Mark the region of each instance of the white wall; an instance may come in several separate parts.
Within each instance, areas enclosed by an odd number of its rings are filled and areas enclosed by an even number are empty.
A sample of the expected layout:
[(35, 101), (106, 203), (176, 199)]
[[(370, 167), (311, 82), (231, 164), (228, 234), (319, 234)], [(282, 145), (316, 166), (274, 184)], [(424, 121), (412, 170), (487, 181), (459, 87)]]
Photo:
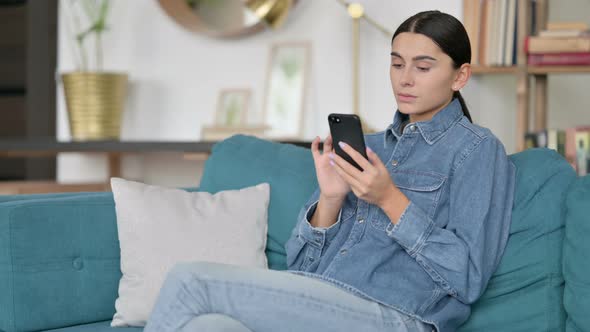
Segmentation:
[[(300, 0), (284, 28), (237, 40), (217, 40), (186, 32), (166, 15), (155, 0), (114, 0), (110, 21), (110, 32), (104, 37), (106, 68), (113, 70), (124, 70), (130, 74), (130, 94), (123, 121), (122, 140), (200, 140), (200, 126), (212, 124), (218, 93), (223, 88), (244, 87), (253, 89), (250, 121), (260, 120), (269, 50), (273, 42), (310, 41), (312, 45), (311, 79), (306, 104), (303, 138), (310, 139), (317, 135), (325, 136), (328, 132), (326, 117), (330, 112), (351, 112), (351, 22), (344, 8), (334, 0)], [(361, 29), (361, 115), (373, 128), (384, 128), (390, 123), (396, 106), (391, 91), (388, 74), (390, 39), (363, 22)], [(476, 122), (493, 130), (511, 153), (515, 147), (515, 77), (508, 75), (475, 77), (463, 91)], [(202, 166), (201, 162), (182, 160), (181, 156), (171, 153), (124, 157), (123, 176), (164, 185), (193, 185), (198, 183)], [(590, 97), (587, 91), (590, 75), (550, 77), (549, 84), (549, 126), (561, 128), (581, 123), (590, 123)], [(366, 12), (393, 31), (404, 19), (421, 10), (436, 8), (461, 18), (462, 0), (405, 2), (384, 0), (364, 0)], [(64, 182), (105, 180), (107, 163), (103, 156), (63, 154), (58, 157), (58, 179)], [(551, 2), (551, 20), (571, 19), (589, 21), (590, 2), (585, 0), (570, 0), (563, 2)], [(58, 71), (63, 72), (74, 69), (67, 32), (62, 14), (60, 15)], [(58, 139), (66, 141), (70, 139), (61, 84), (58, 88)]]

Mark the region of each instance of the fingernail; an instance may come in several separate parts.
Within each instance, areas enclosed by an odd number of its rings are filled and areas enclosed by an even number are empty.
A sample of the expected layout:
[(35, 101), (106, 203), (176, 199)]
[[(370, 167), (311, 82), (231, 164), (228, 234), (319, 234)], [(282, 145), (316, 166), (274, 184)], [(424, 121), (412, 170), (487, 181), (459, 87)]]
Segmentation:
[(341, 148), (343, 148), (347, 146), (347, 144), (343, 142), (339, 141), (341, 142), (338, 143)]
[(367, 147), (367, 150), (371, 152), (373, 152), (373, 150), (369, 147)]
[(334, 154), (333, 153), (329, 153), (329, 155), (328, 155), (331, 160), (335, 159), (334, 158)]
[(330, 160), (329, 162), (331, 166), (334, 166), (335, 164), (333, 160)]

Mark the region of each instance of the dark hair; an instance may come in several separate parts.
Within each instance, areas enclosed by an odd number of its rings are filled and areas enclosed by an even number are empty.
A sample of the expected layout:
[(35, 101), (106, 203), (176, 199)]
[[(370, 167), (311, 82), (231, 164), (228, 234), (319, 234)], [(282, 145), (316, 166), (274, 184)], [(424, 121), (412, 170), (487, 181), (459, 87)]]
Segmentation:
[[(429, 38), (442, 49), (442, 51), (452, 59), (454, 68), (457, 69), (465, 63), (470, 63), (471, 59), (471, 48), (469, 39), (466, 31), (461, 22), (451, 15), (436, 10), (432, 11), (426, 11), (418, 13), (409, 18), (401, 24), (395, 32), (392, 38), (392, 42), (398, 34), (405, 32), (410, 32), (424, 35)], [(464, 115), (472, 122), (471, 116), (463, 98), (459, 91), (454, 91), (454, 97), (458, 99), (461, 105)]]

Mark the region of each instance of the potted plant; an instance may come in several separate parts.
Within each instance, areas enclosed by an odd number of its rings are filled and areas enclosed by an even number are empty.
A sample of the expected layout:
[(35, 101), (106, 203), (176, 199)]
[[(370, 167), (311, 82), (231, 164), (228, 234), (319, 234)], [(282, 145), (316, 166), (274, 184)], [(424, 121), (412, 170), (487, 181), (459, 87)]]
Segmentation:
[[(62, 73), (61, 78), (63, 83), (70, 127), (73, 140), (103, 140), (116, 139), (120, 138), (121, 119), (126, 97), (128, 77), (126, 73), (107, 72), (103, 70), (103, 48), (102, 37), (107, 28), (107, 19), (110, 7), (110, 0), (63, 0), (66, 27), (71, 36), (75, 39), (74, 58), (76, 62), (77, 69), (72, 72)], [(92, 45), (94, 52), (88, 52)], [(89, 43), (93, 40), (94, 44)]]

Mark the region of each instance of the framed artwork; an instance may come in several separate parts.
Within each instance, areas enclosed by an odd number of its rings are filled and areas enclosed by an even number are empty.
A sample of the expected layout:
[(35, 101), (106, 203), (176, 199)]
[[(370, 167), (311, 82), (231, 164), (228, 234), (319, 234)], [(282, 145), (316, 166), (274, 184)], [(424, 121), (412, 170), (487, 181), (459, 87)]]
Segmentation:
[(221, 127), (238, 127), (245, 126), (246, 122), (248, 109), (250, 101), (251, 91), (248, 89), (225, 89), (220, 91), (218, 101), (215, 119), (215, 125)]
[(286, 43), (276, 44), (271, 47), (267, 72), (266, 91), (265, 91), (263, 116), (265, 123), (269, 128), (265, 135), (270, 138), (283, 139), (299, 139), (302, 134), (302, 127), (307, 83), (309, 76), (311, 45), (305, 41), (297, 43)]

